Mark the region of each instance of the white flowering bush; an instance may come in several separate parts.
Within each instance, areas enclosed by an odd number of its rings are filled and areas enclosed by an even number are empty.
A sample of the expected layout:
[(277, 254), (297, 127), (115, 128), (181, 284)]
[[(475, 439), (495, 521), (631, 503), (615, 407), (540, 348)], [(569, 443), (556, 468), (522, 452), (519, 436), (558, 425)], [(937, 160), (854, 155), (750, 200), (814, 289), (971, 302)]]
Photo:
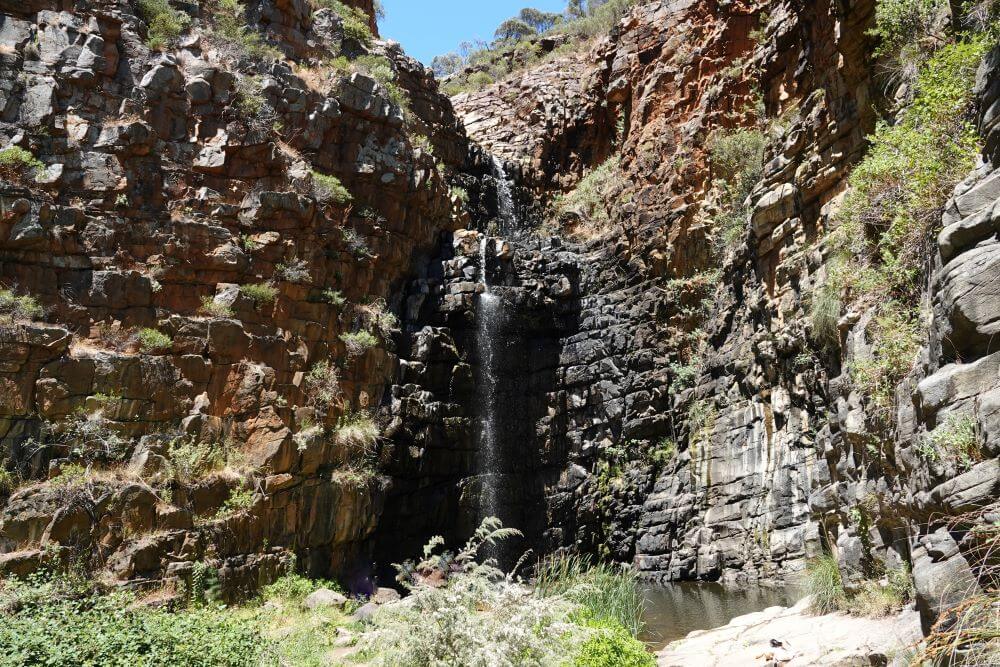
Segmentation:
[(460, 553), (438, 552), (444, 541), (437, 537), (425, 547), (422, 562), (399, 565), (400, 581), (412, 590), (410, 595), (398, 603), (382, 607), (371, 617), (371, 626), (359, 639), (360, 657), (369, 664), (381, 667), (520, 667), (562, 665), (578, 667), (648, 667), (654, 664), (652, 657), (623, 626), (595, 620), (593, 611), (581, 602), (572, 585), (562, 594), (538, 595), (533, 588), (500, 571), (493, 559), (476, 560), (482, 550), (519, 532), (502, 528), (497, 518), (486, 519)]

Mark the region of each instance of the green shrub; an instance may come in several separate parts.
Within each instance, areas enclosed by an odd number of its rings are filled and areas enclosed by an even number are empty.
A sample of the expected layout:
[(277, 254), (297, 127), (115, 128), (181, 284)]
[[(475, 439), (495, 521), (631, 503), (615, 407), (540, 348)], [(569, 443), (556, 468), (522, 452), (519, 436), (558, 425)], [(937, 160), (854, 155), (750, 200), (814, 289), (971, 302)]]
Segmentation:
[(239, 457), (236, 450), (222, 443), (202, 442), (187, 438), (178, 438), (169, 444), (167, 450), (168, 467), (170, 474), (174, 479), (183, 484), (189, 484), (203, 479), (211, 474), (239, 461)]
[(289, 573), (262, 589), (260, 597), (264, 600), (279, 600), (300, 603), (309, 595), (319, 589), (324, 588), (338, 592), (344, 593), (344, 589), (336, 582), (322, 579), (311, 579), (295, 573)]
[(815, 342), (826, 349), (835, 350), (840, 349), (840, 340), (839, 321), (843, 307), (839, 288), (835, 285), (825, 284), (820, 286), (813, 292), (810, 311), (811, 329), (811, 336)]
[(99, 665), (111, 667), (129, 667), (133, 665), (169, 665), (179, 667), (260, 667), (273, 649), (271, 642), (261, 635), (253, 618), (210, 606), (174, 612), (137, 605), (133, 595), (121, 591), (104, 595), (78, 584), (54, 582), (37, 576), (24, 581), (9, 579), (2, 585), (7, 604), (0, 606), (0, 665), (12, 667), (26, 665)]
[(848, 369), (851, 382), (870, 403), (872, 415), (884, 424), (890, 423), (896, 388), (903, 379), (912, 369), (921, 345), (922, 337), (919, 313), (912, 312), (897, 301), (891, 301), (879, 306), (876, 316), (866, 332), (871, 342), (870, 357), (852, 360)]
[(278, 289), (269, 283), (259, 283), (239, 286), (240, 292), (254, 302), (256, 306), (271, 304), (275, 302), (278, 294)]
[(363, 330), (358, 332), (341, 334), (340, 338), (344, 343), (347, 349), (348, 355), (352, 357), (360, 356), (378, 345), (379, 341), (372, 333)]
[(249, 488), (239, 488), (231, 491), (228, 497), (216, 514), (216, 518), (226, 518), (247, 511), (252, 508), (256, 495), (253, 489)]
[(940, 0), (880, 0), (876, 3), (875, 26), (868, 32), (879, 39), (880, 43), (875, 56), (895, 54), (904, 49), (917, 49), (932, 33), (935, 19), (940, 9), (948, 4)]
[(616, 155), (610, 158), (587, 174), (570, 193), (558, 196), (553, 203), (557, 215), (572, 214), (580, 217), (582, 224), (577, 234), (583, 236), (599, 236), (610, 232), (610, 225), (620, 202), (620, 193), (624, 186), (624, 182), (621, 172), (620, 157)]
[(625, 628), (613, 623), (589, 622), (584, 625), (594, 631), (582, 642), (571, 663), (573, 667), (655, 667), (656, 663), (654, 656), (647, 652), (644, 644), (631, 635)]
[(339, 369), (328, 361), (320, 361), (313, 365), (304, 378), (304, 389), (311, 405), (324, 410), (343, 395), (339, 380)]
[(766, 137), (762, 131), (748, 129), (739, 129), (715, 134), (710, 145), (710, 158), (714, 180), (713, 184), (719, 193), (718, 205), (719, 211), (714, 217), (714, 225), (717, 233), (716, 248), (720, 252), (731, 247), (742, 238), (750, 211), (746, 201), (756, 184), (762, 176)]
[(167, 349), (171, 347), (173, 343), (171, 337), (155, 329), (149, 328), (142, 328), (138, 334), (140, 349), (146, 353), (159, 352)]
[(821, 614), (826, 614), (843, 609), (847, 600), (837, 559), (831, 555), (827, 554), (808, 562), (806, 572), (805, 587), (807, 594), (811, 596), (811, 608), (814, 613)]
[(45, 172), (45, 165), (30, 152), (17, 146), (10, 146), (0, 151), (0, 176), (14, 180), (30, 176), (36, 178)]
[(370, 258), (372, 254), (365, 238), (355, 230), (351, 228), (342, 228), (341, 232), (346, 248), (355, 258), (360, 259)]
[(341, 307), (346, 304), (346, 299), (342, 293), (338, 290), (330, 289), (329, 288), (323, 290), (321, 294), (323, 301), (336, 307)]
[(44, 310), (38, 302), (33, 297), (26, 295), (19, 296), (8, 290), (0, 289), (0, 321), (7, 320), (13, 321), (28, 320), (26, 321), (41, 319), (44, 315)]
[(281, 51), (265, 43), (262, 36), (246, 24), (245, 7), (239, 0), (215, 0), (215, 4), (210, 13), (213, 23), (213, 36), (221, 41), (235, 51), (237, 56), (246, 56), (258, 59), (278, 59), (282, 57)]
[(351, 202), (353, 198), (351, 194), (336, 176), (324, 174), (312, 170), (313, 191), (316, 197), (323, 201), (332, 201), (339, 205), (345, 205)]
[(187, 29), (191, 21), (188, 15), (172, 8), (167, 0), (138, 0), (139, 13), (148, 26), (146, 45), (153, 50), (161, 50), (169, 45)]
[(314, 6), (333, 10), (341, 16), (345, 36), (359, 42), (363, 45), (368, 45), (372, 42), (373, 38), (369, 23), (370, 17), (360, 9), (348, 6), (339, 0), (313, 0)]
[(461, 187), (457, 186), (452, 186), (450, 190), (452, 198), (460, 202), (463, 206), (469, 204), (469, 195), (467, 190)]
[(586, 612), (588, 618), (623, 628), (634, 637), (642, 631), (644, 606), (643, 598), (639, 589), (637, 573), (630, 567), (620, 564), (592, 564), (588, 557), (576, 555), (556, 555), (543, 559), (535, 568), (535, 595), (542, 597), (563, 596), (580, 605)]
[(244, 75), (238, 77), (236, 81), (236, 94), (234, 100), (235, 106), (244, 117), (255, 118), (259, 117), (265, 108), (266, 102), (262, 92), (262, 78), (254, 75)]
[(918, 451), (926, 460), (935, 461), (947, 460), (954, 462), (963, 472), (984, 459), (982, 439), (976, 419), (969, 415), (957, 416), (953, 415), (928, 434), (924, 436), (918, 444)]
[(853, 299), (869, 303), (882, 303), (893, 298), (905, 303), (918, 303), (927, 242), (939, 231), (942, 209), (956, 186), (974, 166), (979, 150), (977, 133), (967, 117), (976, 70), (986, 47), (986, 40), (981, 38), (943, 47), (923, 65), (916, 80), (914, 99), (893, 125), (881, 121), (871, 139), (871, 149), (849, 178), (850, 188), (839, 216), (843, 224), (834, 233), (834, 243), (862, 262), (844, 275), (844, 288)]
[(223, 303), (217, 301), (211, 296), (206, 295), (202, 297), (199, 312), (207, 316), (223, 318), (230, 318), (235, 314), (231, 307)]

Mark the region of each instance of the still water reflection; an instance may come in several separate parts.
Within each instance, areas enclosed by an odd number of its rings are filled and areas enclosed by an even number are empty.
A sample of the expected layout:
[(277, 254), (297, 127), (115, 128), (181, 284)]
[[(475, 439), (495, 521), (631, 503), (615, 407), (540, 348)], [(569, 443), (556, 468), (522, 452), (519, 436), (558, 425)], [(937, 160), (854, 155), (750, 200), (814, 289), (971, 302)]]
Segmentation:
[(791, 588), (750, 586), (729, 587), (711, 583), (677, 583), (646, 587), (643, 591), (646, 603), (645, 621), (647, 626), (641, 638), (657, 650), (674, 640), (682, 638), (692, 631), (709, 629), (725, 625), (734, 617), (762, 610), (772, 606), (792, 606), (801, 596), (801, 592)]

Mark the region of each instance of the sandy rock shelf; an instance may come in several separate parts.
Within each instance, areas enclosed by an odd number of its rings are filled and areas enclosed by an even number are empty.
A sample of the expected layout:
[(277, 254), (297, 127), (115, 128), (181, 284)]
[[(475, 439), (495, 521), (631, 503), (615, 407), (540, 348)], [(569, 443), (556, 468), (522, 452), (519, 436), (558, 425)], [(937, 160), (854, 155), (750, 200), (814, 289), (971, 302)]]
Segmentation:
[[(916, 611), (908, 609), (896, 616), (880, 619), (852, 617), (842, 613), (814, 616), (808, 613), (809, 599), (805, 598), (791, 608), (772, 607), (763, 611), (733, 618), (727, 625), (710, 630), (692, 632), (685, 638), (671, 643), (657, 654), (659, 667), (742, 667), (776, 665), (787, 667), (821, 666), (825, 667), (882, 664), (891, 664), (921, 638), (919, 615)], [(782, 645), (777, 647), (772, 645), (772, 640), (780, 641)]]

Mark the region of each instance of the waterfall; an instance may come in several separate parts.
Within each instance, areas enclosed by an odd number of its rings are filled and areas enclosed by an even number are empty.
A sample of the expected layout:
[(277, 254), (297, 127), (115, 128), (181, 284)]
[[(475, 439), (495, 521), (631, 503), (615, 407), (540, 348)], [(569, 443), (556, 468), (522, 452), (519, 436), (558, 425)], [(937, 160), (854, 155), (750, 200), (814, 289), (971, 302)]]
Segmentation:
[(498, 435), (497, 386), (497, 362), (498, 332), (502, 310), (502, 298), (490, 292), (487, 277), (487, 257), (489, 241), (484, 234), (480, 243), (480, 283), (483, 287), (477, 302), (477, 345), (480, 359), (479, 364), (478, 393), (481, 422), (479, 449), (479, 460), (482, 485), (480, 503), (480, 518), (499, 515), (499, 485), (501, 477), (502, 460)]
[[(499, 349), (502, 343), (500, 329), (503, 305), (502, 299), (491, 291), (488, 278), (488, 256), (490, 248), (490, 240), (484, 232), (480, 242), (479, 250), (480, 268), (479, 282), (482, 287), (477, 302), (477, 334), (476, 343), (479, 354), (478, 405), (481, 424), (479, 447), (480, 478), (482, 483), (480, 503), (480, 518), (500, 515), (503, 460), (499, 435), (500, 430), (497, 400)], [(494, 155), (492, 161), (497, 187), (500, 228), (505, 231), (514, 229), (516, 218), (512, 193), (502, 162)]]
[(504, 233), (515, 231), (517, 221), (512, 192), (503, 163), (496, 155), (492, 156), (493, 173), (497, 188), (498, 204), (498, 211), (500, 220), (499, 229)]

